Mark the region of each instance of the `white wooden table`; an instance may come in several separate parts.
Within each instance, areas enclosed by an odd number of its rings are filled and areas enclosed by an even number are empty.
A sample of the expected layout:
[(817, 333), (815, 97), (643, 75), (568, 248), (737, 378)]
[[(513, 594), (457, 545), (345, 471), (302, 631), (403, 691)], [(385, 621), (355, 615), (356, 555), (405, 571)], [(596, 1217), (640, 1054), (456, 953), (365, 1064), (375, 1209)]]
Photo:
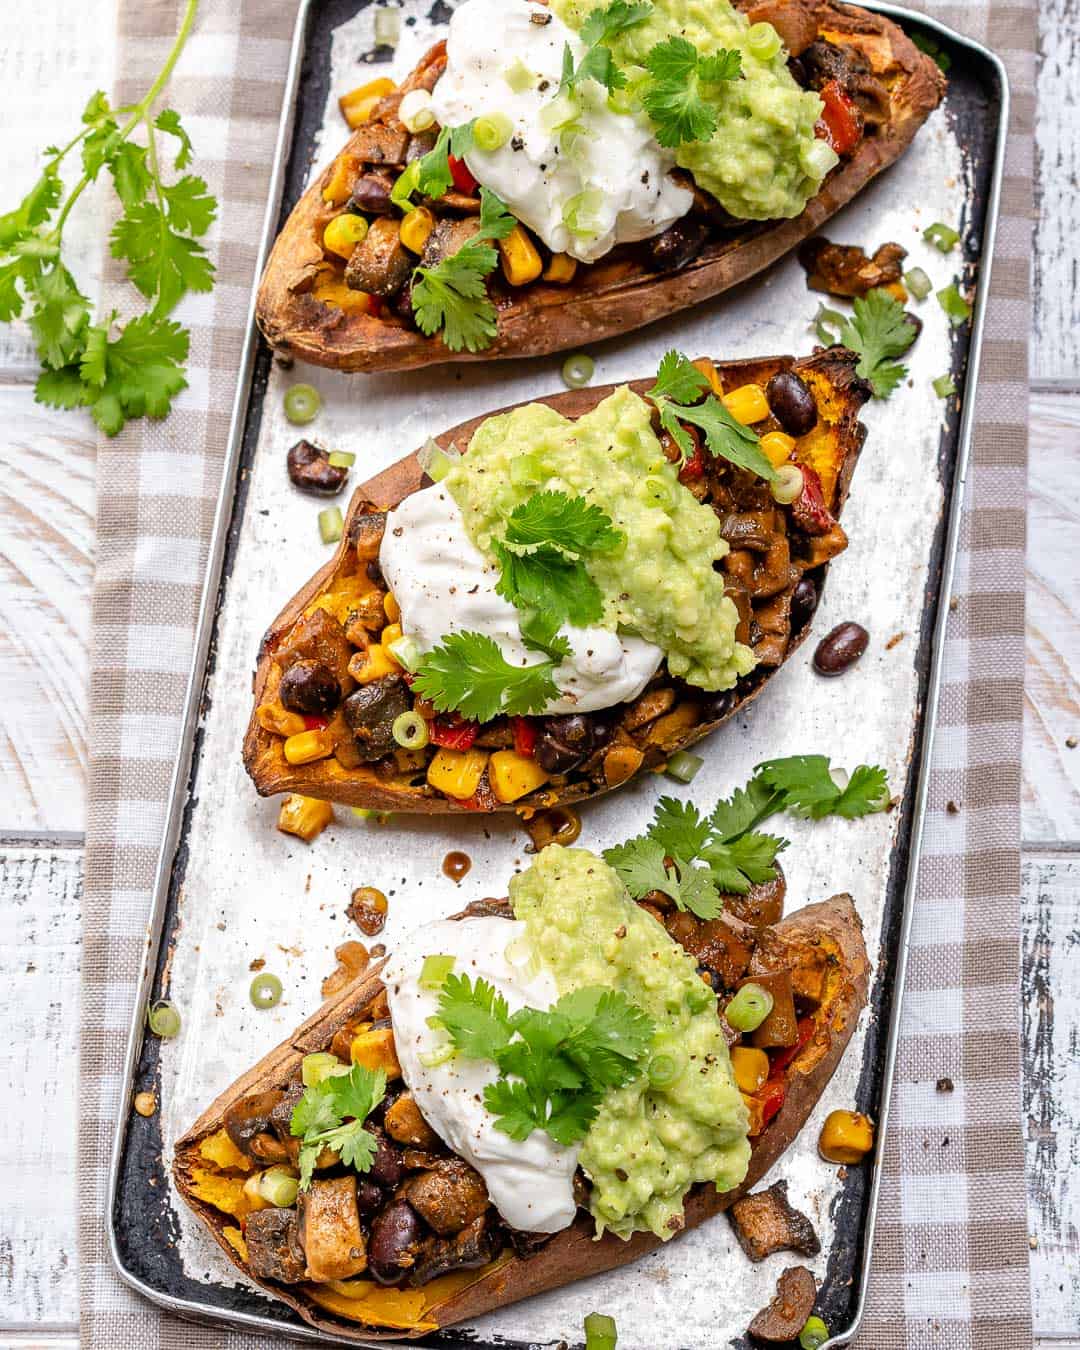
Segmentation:
[[(50, 413), (32, 402), (33, 363), (24, 344), (0, 332), (0, 547), (0, 1026), (0, 1081), (12, 1086), (0, 1116), (0, 1174), (7, 1180), (0, 1234), (0, 1348), (74, 1350), (78, 1343), (75, 1220), (75, 1145), (80, 905), (86, 763), (86, 679), (94, 532), (94, 435), (87, 418)], [(1076, 1046), (1080, 991), (1075, 975), (1080, 913), (1080, 750), (1066, 743), (1080, 734), (1080, 548), (1080, 333), (1074, 246), (1080, 142), (1074, 54), (1080, 41), (1080, 0), (1052, 0), (1042, 8), (1038, 100), (1040, 191), (1032, 377), (1023, 833), (1024, 869), (1023, 1024), (1033, 1312), (1041, 1350), (1080, 1350), (1080, 1058)], [(93, 88), (113, 85), (113, 0), (42, 0), (30, 25), (18, 5), (0, 5), (0, 125), (4, 130), (1, 210), (8, 209), (31, 181), (40, 147), (66, 137)], [(73, 237), (81, 258), (78, 275), (93, 295), (100, 266), (101, 212), (113, 206), (99, 198)]]

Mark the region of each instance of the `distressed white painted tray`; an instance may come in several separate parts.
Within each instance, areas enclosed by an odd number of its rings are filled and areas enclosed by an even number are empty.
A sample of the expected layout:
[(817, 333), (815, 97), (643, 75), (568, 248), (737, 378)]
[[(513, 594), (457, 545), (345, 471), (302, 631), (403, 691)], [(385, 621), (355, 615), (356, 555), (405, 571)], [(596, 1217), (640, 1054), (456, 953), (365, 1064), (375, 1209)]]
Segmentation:
[[(558, 389), (561, 358), (430, 369), (405, 375), (349, 376), (307, 368), (283, 371), (251, 335), (241, 380), (178, 771), (152, 915), (153, 942), (129, 1049), (129, 1087), (157, 1086), (160, 1114), (118, 1122), (109, 1236), (120, 1273), (144, 1294), (180, 1312), (312, 1337), (291, 1312), (242, 1280), (166, 1182), (173, 1143), (209, 1102), (315, 1009), (337, 945), (357, 934), (343, 914), (353, 887), (374, 884), (391, 898), (384, 943), (481, 895), (504, 895), (510, 873), (527, 863), (524, 832), (505, 817), (399, 818), (386, 825), (360, 821), (345, 808), (312, 847), (275, 830), (278, 801), (258, 799), (239, 760), (256, 653), (268, 622), (330, 552), (319, 543), (315, 503), (289, 487), (284, 456), (297, 434), (282, 415), (283, 391), (300, 377), (319, 387), (324, 409), (307, 433), (325, 445), (357, 453), (352, 481), (361, 482), (444, 428), (491, 409)], [(953, 333), (932, 298), (923, 306), (924, 332), (909, 354), (910, 380), (887, 401), (864, 410), (869, 433), (844, 514), (851, 547), (834, 563), (814, 624), (819, 637), (840, 620), (858, 619), (873, 635), (865, 658), (839, 681), (813, 675), (810, 640), (751, 708), (704, 743), (705, 765), (688, 790), (652, 777), (584, 808), (581, 845), (599, 850), (644, 829), (657, 796), (673, 790), (707, 806), (743, 783), (766, 756), (822, 751), (847, 768), (863, 762), (884, 764), (902, 808), (855, 823), (783, 821), (789, 910), (845, 889), (857, 900), (875, 969), (873, 1000), (839, 1070), (799, 1138), (769, 1176), (788, 1180), (792, 1202), (813, 1217), (823, 1252), (811, 1265), (824, 1283), (818, 1306), (835, 1332), (854, 1327), (861, 1307), (876, 1197), (876, 1173), (852, 1167), (845, 1181), (816, 1155), (817, 1130), (827, 1110), (856, 1105), (884, 1123), (912, 868), (920, 846), (925, 763), (936, 701), (936, 675), (973, 396), (981, 305), (972, 332)], [(772, 1295), (784, 1256), (751, 1266), (722, 1216), (630, 1266), (501, 1310), (471, 1327), (438, 1334), (432, 1344), (517, 1347), (580, 1342), (583, 1315), (595, 1307), (616, 1314), (624, 1350), (720, 1347), (731, 1343)], [(963, 222), (968, 274), (990, 253), (1006, 95), (1002, 68), (989, 53), (904, 10), (880, 7), (932, 34), (952, 56), (949, 95), (903, 158), (827, 226), (830, 238), (872, 246), (895, 239), (943, 286), (960, 266), (921, 241), (931, 221)], [(816, 301), (792, 257), (761, 278), (706, 305), (594, 349), (597, 383), (647, 376), (668, 348), (725, 358), (810, 351)], [(366, 0), (310, 0), (301, 10), (286, 108), (296, 103), (295, 127), (283, 120), (273, 201), (289, 204), (345, 137), (335, 98), (364, 79), (375, 13)], [(389, 73), (405, 74), (446, 23), (446, 6), (404, 0), (402, 36)], [(183, 1031), (175, 1041), (143, 1040), (145, 998), (170, 997), (182, 1011)], [(258, 958), (283, 981), (286, 995), (273, 1011), (255, 1012), (249, 1001), (250, 963)], [(931, 394), (931, 379), (952, 370), (965, 397), (960, 412)], [(440, 863), (450, 850), (465, 850), (473, 866), (460, 886), (443, 876)]]

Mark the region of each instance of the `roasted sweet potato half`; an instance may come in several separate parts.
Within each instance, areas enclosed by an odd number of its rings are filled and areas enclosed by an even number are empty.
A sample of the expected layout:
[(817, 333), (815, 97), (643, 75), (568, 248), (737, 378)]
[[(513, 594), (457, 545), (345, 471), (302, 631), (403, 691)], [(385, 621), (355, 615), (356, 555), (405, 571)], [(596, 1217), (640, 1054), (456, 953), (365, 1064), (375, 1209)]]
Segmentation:
[[(400, 213), (389, 201), (390, 189), (407, 164), (432, 147), (432, 131), (411, 135), (397, 116), (402, 96), (412, 89), (433, 89), (446, 67), (445, 43), (435, 45), (398, 89), (386, 96), (295, 206), (274, 246), (258, 294), (257, 315), (261, 330), (277, 350), (316, 364), (349, 371), (405, 370), (442, 362), (540, 355), (621, 334), (723, 292), (757, 273), (814, 233), (875, 176), (899, 157), (944, 94), (944, 78), (936, 65), (889, 18), (832, 0), (739, 0), (751, 21), (770, 21), (784, 40), (797, 82), (838, 101), (852, 130), (834, 145), (843, 156), (801, 214), (789, 220), (737, 221), (698, 187), (691, 212), (652, 240), (618, 246), (592, 264), (556, 264), (538, 241), (525, 241), (536, 264), (518, 275), (509, 264), (488, 277), (488, 292), (497, 312), (497, 334), (481, 351), (450, 350), (440, 335), (426, 336), (416, 328), (410, 295), (413, 267), (438, 262), (472, 235), (481, 204), (474, 189), (426, 202), (436, 226), (425, 244), (399, 235)], [(327, 226), (350, 210), (373, 222), (367, 238), (348, 255), (325, 246)]]
[[(767, 413), (753, 425), (763, 444), (775, 444), (805, 471), (805, 494), (788, 506), (777, 506), (762, 479), (706, 454), (684, 465), (683, 483), (719, 514), (731, 550), (723, 561), (726, 589), (739, 611), (738, 640), (752, 647), (758, 666), (726, 693), (707, 695), (666, 675), (666, 664), (638, 699), (598, 713), (546, 718), (501, 718), (480, 726), (439, 716), (417, 698), (379, 638), (397, 612), (377, 564), (387, 511), (428, 482), (414, 453), (354, 491), (338, 553), (292, 599), (263, 638), (254, 683), (254, 706), (244, 743), (244, 763), (261, 796), (285, 792), (377, 810), (422, 812), (528, 810), (573, 803), (619, 786), (641, 771), (658, 768), (755, 699), (808, 632), (829, 561), (847, 546), (838, 518), (866, 432), (857, 415), (869, 391), (854, 372), (854, 356), (836, 347), (802, 360), (780, 357), (705, 365), (718, 390), (744, 392)], [(414, 708), (429, 720), (430, 742), (423, 750), (400, 749), (389, 735), (394, 717)], [(541, 400), (571, 419), (589, 412), (613, 390), (608, 386), (567, 392)], [(440, 445), (465, 450), (482, 417), (436, 437)], [(446, 764), (464, 751), (460, 783), (447, 782)], [(640, 394), (651, 385), (642, 380), (630, 386)], [(804, 434), (784, 437), (784, 425)]]
[[(374, 968), (347, 987), (223, 1094), (177, 1143), (172, 1174), (181, 1194), (239, 1270), (323, 1331), (352, 1340), (411, 1339), (580, 1278), (626, 1264), (660, 1244), (652, 1234), (638, 1234), (627, 1242), (610, 1233), (596, 1242), (594, 1220), (584, 1209), (570, 1227), (549, 1237), (510, 1231), (487, 1200), (482, 1178), (448, 1150), (426, 1124), (400, 1080), (379, 972)], [(768, 1076), (745, 1097), (750, 1111), (751, 1159), (744, 1184), (726, 1194), (702, 1184), (688, 1193), (684, 1226), (697, 1227), (751, 1190), (795, 1138), (840, 1061), (867, 998), (869, 966), (858, 916), (848, 895), (838, 895), (763, 929), (749, 951), (748, 968), (762, 975), (784, 971), (793, 987), (813, 987), (815, 993), (798, 999), (799, 1019), (789, 1044), (768, 1051)], [(371, 1171), (362, 1177), (326, 1158), (299, 1207), (270, 1207), (251, 1180), (267, 1167), (290, 1160), (298, 1144), (289, 1131), (290, 1112), (302, 1089), (301, 1062), (308, 1053), (329, 1052), (343, 1061), (368, 1062), (375, 1037), (382, 1037), (379, 1061), (390, 1081), (387, 1099), (368, 1120), (381, 1140)], [(703, 961), (702, 969), (717, 989), (719, 1010), (734, 991), (726, 976)], [(506, 902), (484, 902), (469, 913), (510, 913)], [(579, 1171), (576, 1194), (587, 1203), (588, 1179)], [(683, 925), (690, 916), (671, 909), (664, 919)]]

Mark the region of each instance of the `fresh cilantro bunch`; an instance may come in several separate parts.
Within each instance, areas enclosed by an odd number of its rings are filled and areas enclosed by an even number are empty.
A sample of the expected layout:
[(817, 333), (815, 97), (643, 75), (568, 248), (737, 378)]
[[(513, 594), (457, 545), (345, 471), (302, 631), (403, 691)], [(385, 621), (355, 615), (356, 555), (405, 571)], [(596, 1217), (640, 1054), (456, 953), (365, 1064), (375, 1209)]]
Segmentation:
[(428, 336), (442, 329), (442, 340), (449, 350), (476, 352), (489, 346), (497, 332), (496, 310), (487, 293), (486, 278), (496, 265), (499, 256), (489, 241), (505, 238), (517, 223), (496, 194), (481, 186), (480, 193), (482, 206), (479, 231), (457, 251), (432, 267), (418, 266), (413, 273), (412, 304), (418, 327)]
[(656, 381), (646, 395), (657, 406), (662, 426), (673, 439), (684, 459), (694, 452), (693, 441), (681, 423), (688, 422), (702, 430), (708, 452), (771, 482), (776, 477), (776, 471), (761, 450), (759, 439), (752, 429), (738, 422), (712, 393), (700, 401), (709, 388), (707, 379), (686, 356), (672, 349), (661, 360)]
[[(109, 436), (117, 434), (130, 417), (165, 417), (175, 396), (187, 386), (183, 367), (189, 352), (189, 333), (168, 316), (185, 293), (210, 291), (215, 271), (199, 239), (209, 230), (218, 206), (201, 177), (186, 173), (168, 182), (159, 158), (158, 132), (177, 142), (172, 167), (179, 172), (191, 164), (192, 146), (175, 110), (153, 111), (191, 30), (199, 0), (189, 0), (177, 38), (162, 70), (141, 102), (114, 110), (103, 92), (94, 93), (84, 110), (81, 130), (65, 147), (48, 146), (43, 173), (17, 208), (0, 217), (0, 321), (8, 322), (26, 313), (43, 369), (34, 390), (38, 401), (57, 408), (88, 407), (98, 426)], [(92, 324), (89, 304), (63, 260), (63, 234), (68, 217), (86, 188), (105, 170), (109, 173), (123, 210), (110, 235), (111, 256), (126, 261), (128, 278), (149, 303), (148, 311), (121, 323), (115, 311)], [(82, 174), (65, 198), (61, 169), (67, 157), (79, 150)], [(145, 145), (132, 139), (141, 130)]]
[(459, 1053), (466, 1058), (490, 1060), (498, 1066), (500, 1077), (484, 1089), (484, 1104), (496, 1118), (496, 1128), (521, 1142), (537, 1129), (544, 1130), (557, 1144), (572, 1145), (585, 1137), (606, 1091), (623, 1086), (640, 1073), (655, 1030), (649, 1017), (620, 992), (602, 988), (584, 988), (565, 995), (547, 1012), (526, 1007), (510, 1015), (505, 999), (484, 979), (450, 974), (441, 988), (438, 1019)]
[(766, 761), (757, 767), (754, 777), (728, 799), (721, 799), (707, 817), (692, 803), (664, 797), (657, 803), (652, 824), (644, 834), (607, 850), (603, 855), (636, 899), (657, 889), (670, 897), (679, 909), (689, 910), (704, 920), (716, 917), (722, 909), (722, 894), (746, 894), (750, 887), (776, 878), (775, 857), (789, 845), (786, 839), (759, 831), (757, 827), (771, 816), (786, 810), (815, 820), (831, 815), (852, 819), (885, 809), (890, 798), (884, 769), (860, 764), (843, 787), (837, 782), (824, 755), (802, 755)]
[(329, 1076), (314, 1086), (308, 1087), (293, 1109), (290, 1125), (291, 1134), (301, 1139), (299, 1158), (300, 1189), (306, 1189), (310, 1184), (317, 1159), (324, 1148), (334, 1150), (344, 1164), (362, 1173), (370, 1170), (378, 1145), (378, 1139), (362, 1124), (385, 1095), (386, 1077), (382, 1070), (371, 1070), (357, 1063), (345, 1074)]
[(870, 383), (875, 398), (886, 399), (907, 375), (907, 367), (892, 359), (905, 353), (917, 337), (918, 329), (906, 319), (903, 305), (884, 288), (875, 288), (853, 301), (854, 316), (846, 317), (838, 311), (820, 305), (812, 325), (822, 343), (840, 343), (860, 356), (855, 372)]
[(701, 84), (717, 84), (738, 79), (742, 75), (741, 54), (738, 50), (719, 49), (708, 56), (700, 54), (694, 44), (684, 37), (673, 36), (652, 48), (645, 58), (645, 65), (653, 80), (641, 99), (644, 107), (654, 125), (657, 140), (663, 147), (676, 148), (684, 142), (707, 141), (717, 132), (717, 109), (701, 95)]
[(607, 6), (593, 10), (582, 26), (579, 35), (586, 49), (576, 66), (569, 43), (564, 46), (561, 80), (559, 92), (566, 95), (585, 80), (594, 80), (610, 92), (626, 87), (627, 77), (614, 64), (612, 53), (605, 43), (621, 32), (641, 22), (652, 13), (652, 5), (645, 0), (641, 3), (629, 3), (625, 0), (612, 0)]

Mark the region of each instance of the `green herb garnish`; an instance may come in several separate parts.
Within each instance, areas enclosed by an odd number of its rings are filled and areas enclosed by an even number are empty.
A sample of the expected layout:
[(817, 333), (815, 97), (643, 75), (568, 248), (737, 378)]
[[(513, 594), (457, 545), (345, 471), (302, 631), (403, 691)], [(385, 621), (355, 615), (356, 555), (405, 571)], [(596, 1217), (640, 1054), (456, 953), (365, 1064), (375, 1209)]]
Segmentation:
[(325, 1147), (340, 1155), (341, 1162), (359, 1172), (367, 1172), (371, 1167), (378, 1145), (376, 1136), (364, 1128), (364, 1121), (385, 1096), (386, 1076), (382, 1070), (371, 1070), (357, 1063), (347, 1073), (329, 1076), (307, 1088), (293, 1110), (290, 1125), (291, 1134), (302, 1139), (299, 1155), (300, 1190), (309, 1187), (317, 1159)]
[(661, 424), (677, 445), (684, 459), (694, 454), (694, 443), (681, 424), (687, 421), (704, 431), (706, 448), (714, 457), (724, 459), (769, 481), (776, 479), (776, 471), (760, 449), (759, 437), (749, 428), (738, 422), (715, 396), (710, 394), (701, 402), (696, 402), (709, 387), (707, 378), (682, 354), (672, 349), (662, 358), (655, 383), (645, 396), (653, 401), (659, 411)]
[[(524, 666), (514, 666), (507, 662), (495, 640), (484, 634), (467, 631), (447, 635), (440, 644), (421, 658), (412, 688), (442, 712), (457, 711), (469, 720), (486, 722), (501, 714), (525, 715), (542, 711), (546, 703), (561, 696), (552, 676), (559, 662), (551, 659)], [(569, 648), (564, 645), (562, 656), (569, 655)]]
[(481, 977), (473, 984), (467, 975), (448, 975), (441, 989), (438, 1018), (458, 1053), (467, 1058), (491, 1060), (499, 1067), (500, 1077), (484, 1089), (484, 1104), (495, 1117), (498, 1130), (521, 1142), (537, 1129), (544, 1130), (557, 1144), (572, 1145), (585, 1137), (606, 1091), (623, 1086), (640, 1073), (655, 1030), (649, 1017), (617, 990), (585, 987), (562, 996), (548, 1012), (525, 1007), (511, 1015), (504, 998)]
[(653, 82), (642, 97), (643, 105), (654, 125), (657, 142), (666, 147), (676, 148), (684, 142), (705, 141), (713, 137), (718, 125), (716, 108), (701, 95), (700, 86), (738, 79), (742, 72), (740, 51), (721, 48), (706, 57), (686, 38), (673, 36), (652, 48), (644, 59)]
[[(82, 129), (65, 147), (48, 146), (43, 173), (17, 208), (0, 217), (0, 322), (9, 322), (29, 310), (29, 325), (43, 369), (34, 392), (38, 402), (65, 409), (85, 406), (106, 435), (116, 435), (131, 417), (165, 417), (175, 397), (187, 384), (183, 367), (189, 352), (189, 333), (167, 316), (187, 291), (210, 291), (215, 271), (198, 239), (208, 231), (218, 207), (203, 178), (188, 174), (167, 182), (158, 155), (158, 132), (177, 140), (174, 168), (182, 171), (191, 162), (191, 143), (175, 110), (153, 111), (191, 31), (198, 0), (190, 0), (167, 62), (141, 101), (115, 110), (101, 90), (91, 97), (82, 116)], [(111, 256), (126, 262), (128, 278), (151, 305), (146, 312), (119, 324), (114, 310), (97, 324), (91, 323), (90, 305), (63, 260), (63, 230), (80, 196), (97, 177), (107, 167), (123, 210), (110, 235)], [(75, 149), (81, 149), (82, 175), (65, 197), (60, 167)], [(131, 139), (141, 128), (147, 144)]]
[(877, 288), (854, 300), (854, 316), (843, 321), (839, 335), (839, 342), (860, 356), (855, 372), (870, 383), (875, 398), (886, 399), (907, 375), (907, 367), (891, 359), (905, 353), (917, 337), (917, 327), (907, 322), (902, 304), (884, 289)]
[(579, 35), (586, 49), (576, 66), (569, 43), (564, 47), (560, 94), (568, 94), (579, 84), (586, 80), (595, 80), (610, 92), (626, 87), (626, 77), (614, 64), (611, 50), (603, 44), (621, 32), (644, 20), (653, 12), (651, 3), (629, 3), (625, 0), (612, 0), (607, 6), (593, 10), (582, 26)]

